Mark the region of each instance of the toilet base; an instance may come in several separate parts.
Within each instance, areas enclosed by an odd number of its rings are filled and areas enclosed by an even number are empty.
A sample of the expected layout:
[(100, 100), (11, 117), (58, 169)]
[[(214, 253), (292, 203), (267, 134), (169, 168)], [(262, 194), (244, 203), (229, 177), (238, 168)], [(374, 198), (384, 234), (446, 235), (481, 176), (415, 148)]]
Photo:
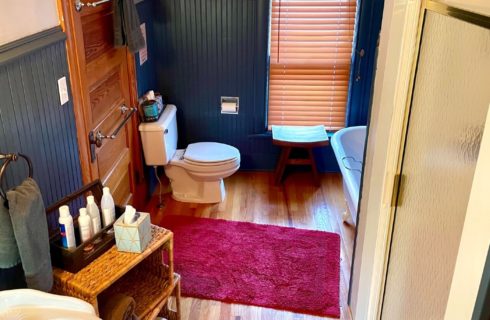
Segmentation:
[(177, 201), (191, 203), (218, 203), (223, 201), (226, 197), (226, 193), (223, 179), (221, 179), (210, 181), (202, 181), (194, 179), (184, 170), (182, 168), (175, 166), (169, 165), (165, 167), (165, 172), (170, 181), (170, 185), (172, 190), (172, 198)]
[(226, 196), (226, 193), (223, 180), (221, 179), (220, 181), (206, 182), (201, 182), (202, 186), (196, 188), (204, 192), (198, 192), (198, 194), (188, 193), (181, 193), (174, 191), (172, 186), (172, 198), (177, 201), (189, 203), (218, 203), (223, 202)]

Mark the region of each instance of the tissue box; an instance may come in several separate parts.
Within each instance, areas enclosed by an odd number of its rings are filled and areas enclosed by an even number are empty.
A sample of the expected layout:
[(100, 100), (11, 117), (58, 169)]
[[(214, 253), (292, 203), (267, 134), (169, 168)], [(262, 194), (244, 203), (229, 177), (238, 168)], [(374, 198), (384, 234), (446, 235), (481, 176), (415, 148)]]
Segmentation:
[(119, 251), (140, 253), (144, 251), (151, 240), (151, 224), (150, 217), (149, 213), (140, 212), (140, 216), (136, 223), (129, 225), (123, 223), (124, 215), (122, 216), (114, 223), (114, 227), (116, 243), (117, 248)]

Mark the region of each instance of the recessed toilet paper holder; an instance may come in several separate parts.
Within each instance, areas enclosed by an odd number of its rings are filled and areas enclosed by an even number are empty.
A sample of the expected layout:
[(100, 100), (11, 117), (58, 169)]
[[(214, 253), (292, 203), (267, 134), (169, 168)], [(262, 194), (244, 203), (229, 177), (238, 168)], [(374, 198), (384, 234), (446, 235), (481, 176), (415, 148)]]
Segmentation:
[(224, 114), (238, 114), (239, 110), (239, 97), (228, 97), (222, 96), (221, 99), (221, 113)]

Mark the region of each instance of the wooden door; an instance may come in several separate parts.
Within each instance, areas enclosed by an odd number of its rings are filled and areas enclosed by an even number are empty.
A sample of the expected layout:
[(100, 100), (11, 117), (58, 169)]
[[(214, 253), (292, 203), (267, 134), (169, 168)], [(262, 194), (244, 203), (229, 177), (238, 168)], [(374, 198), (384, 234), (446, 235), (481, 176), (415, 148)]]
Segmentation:
[(60, 0), (62, 24), (67, 35), (67, 48), (69, 59), (71, 81), (77, 127), (83, 178), (84, 184), (98, 178), (106, 185), (110, 187), (116, 203), (122, 205), (134, 202), (133, 196), (136, 186), (136, 171), (141, 174), (141, 162), (136, 154), (140, 154), (137, 150), (136, 112), (131, 109), (137, 104), (137, 98), (133, 56), (124, 48), (114, 48), (113, 37), (112, 1), (93, 7), (84, 6), (81, 11), (76, 11), (73, 0)]

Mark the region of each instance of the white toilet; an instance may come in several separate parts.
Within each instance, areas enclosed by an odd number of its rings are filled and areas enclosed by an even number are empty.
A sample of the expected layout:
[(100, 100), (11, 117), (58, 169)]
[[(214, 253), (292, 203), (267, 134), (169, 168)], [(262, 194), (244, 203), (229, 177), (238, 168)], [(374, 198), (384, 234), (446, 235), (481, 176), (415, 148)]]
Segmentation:
[(172, 190), (172, 197), (176, 200), (184, 202), (203, 203), (217, 203), (224, 200), (226, 194), (223, 179), (230, 176), (238, 170), (240, 165), (240, 154), (237, 148), (228, 145), (214, 142), (204, 142), (189, 144), (186, 149), (177, 149), (178, 136), (176, 114), (177, 109), (175, 105), (167, 105), (163, 113), (157, 122), (139, 124), (146, 165), (152, 166), (164, 166), (165, 172), (170, 181)]

